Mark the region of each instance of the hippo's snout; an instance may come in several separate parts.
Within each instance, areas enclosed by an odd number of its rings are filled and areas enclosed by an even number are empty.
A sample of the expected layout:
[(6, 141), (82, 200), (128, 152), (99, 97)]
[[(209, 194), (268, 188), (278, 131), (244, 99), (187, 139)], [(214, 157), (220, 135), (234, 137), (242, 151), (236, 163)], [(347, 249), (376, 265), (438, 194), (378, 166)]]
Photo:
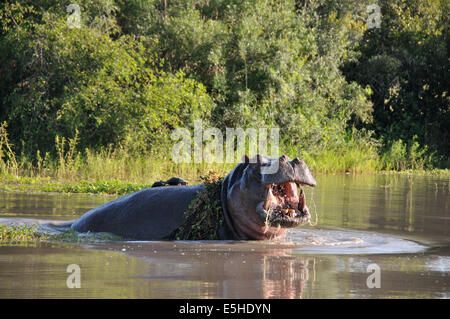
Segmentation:
[(298, 183), (307, 185), (313, 187), (314, 187), (318, 184), (312, 175), (306, 164), (303, 160), (296, 157), (295, 159), (290, 162), (293, 168), (295, 177), (295, 181)]
[(284, 237), (287, 228), (295, 227), (310, 221), (311, 215), (306, 203), (306, 198), (302, 186), (307, 185), (313, 187), (317, 184), (305, 162), (297, 157), (292, 161), (285, 155), (278, 158), (271, 158), (259, 155), (255, 155), (251, 160), (246, 154), (241, 162), (225, 179), (222, 185), (222, 201), (227, 229), (231, 232), (234, 238), (245, 239), (268, 239)]
[(267, 223), (274, 225), (279, 225), (282, 227), (295, 227), (309, 221), (311, 216), (308, 208), (306, 205), (306, 198), (301, 184), (292, 181), (278, 184), (270, 184), (266, 186), (262, 202), (258, 204), (256, 210), (259, 216)]
[(274, 172), (268, 173), (262, 173), (261, 178), (261, 182), (266, 185), (271, 184), (279, 184), (289, 182), (293, 182), (299, 185), (307, 185), (313, 187), (317, 186), (316, 180), (315, 180), (305, 162), (297, 157), (293, 160), (289, 162), (289, 158), (285, 155), (283, 155), (278, 159), (267, 159), (267, 163), (262, 163), (262, 166), (270, 166), (274, 165), (278, 167)]

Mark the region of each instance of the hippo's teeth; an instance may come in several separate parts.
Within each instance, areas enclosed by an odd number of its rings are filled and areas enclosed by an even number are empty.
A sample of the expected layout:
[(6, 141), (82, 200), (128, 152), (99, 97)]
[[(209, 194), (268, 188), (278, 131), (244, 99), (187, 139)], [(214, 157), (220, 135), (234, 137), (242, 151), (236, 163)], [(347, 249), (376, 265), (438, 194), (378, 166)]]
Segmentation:
[(299, 207), (300, 211), (304, 211), (306, 207), (306, 200), (303, 190), (304, 189), (300, 189), (300, 193), (299, 198), (300, 199), (299, 203)]
[(264, 195), (265, 199), (264, 206), (263, 206), (265, 211), (267, 212), (269, 208), (270, 202), (269, 197), (271, 189), (270, 185), (269, 187), (267, 187)]
[(305, 210), (306, 206), (306, 198), (304, 194), (304, 193), (303, 189), (301, 193), (302, 203), (302, 210)]
[(269, 200), (266, 198), (264, 205), (264, 210), (267, 212), (269, 208)]

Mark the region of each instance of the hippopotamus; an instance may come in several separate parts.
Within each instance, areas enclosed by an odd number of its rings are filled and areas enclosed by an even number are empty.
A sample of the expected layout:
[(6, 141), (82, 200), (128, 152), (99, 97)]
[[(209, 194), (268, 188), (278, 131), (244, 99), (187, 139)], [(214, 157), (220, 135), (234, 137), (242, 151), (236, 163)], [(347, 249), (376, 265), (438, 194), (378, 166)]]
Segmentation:
[[(223, 240), (264, 240), (285, 237), (286, 230), (308, 222), (311, 217), (302, 188), (303, 185), (316, 186), (316, 182), (303, 159), (296, 158), (291, 161), (285, 154), (279, 158), (271, 158), (258, 155), (251, 159), (247, 156), (226, 176), (221, 185), (221, 203), (225, 221), (219, 231), (219, 238)], [(125, 239), (142, 240), (166, 240), (167, 236), (185, 222), (184, 213), (198, 193), (204, 189), (204, 184), (190, 186), (172, 186), (150, 187), (113, 200), (87, 212), (78, 219), (66, 225), (78, 232), (106, 232), (118, 235)], [(276, 167), (276, 170), (268, 171), (267, 167)]]

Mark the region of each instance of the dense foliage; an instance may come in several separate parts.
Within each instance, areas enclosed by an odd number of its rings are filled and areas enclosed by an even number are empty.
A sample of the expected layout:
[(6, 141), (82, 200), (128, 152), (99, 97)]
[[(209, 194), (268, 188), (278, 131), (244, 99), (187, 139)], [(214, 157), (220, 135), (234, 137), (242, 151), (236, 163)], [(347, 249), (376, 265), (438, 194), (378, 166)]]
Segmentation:
[[(220, 0), (64, 0), (9, 0), (0, 5), (0, 121), (7, 121), (9, 136), (18, 152), (33, 159), (38, 151), (56, 153), (54, 142), (57, 136), (76, 137), (79, 150), (98, 150), (111, 144), (144, 153), (170, 147), (170, 133), (175, 127), (193, 125), (193, 119), (202, 119), (214, 127), (280, 127), (284, 153), (318, 155), (324, 151), (343, 153), (356, 148), (360, 151), (362, 161), (377, 155), (376, 150), (380, 151), (384, 167), (397, 169), (431, 165), (449, 165), (448, 28), (448, 1), (398, 0), (380, 3), (382, 18), (381, 28), (367, 29), (367, 6), (373, 2), (351, 0), (334, 2), (322, 0), (254, 1)], [(66, 11), (71, 2), (80, 6), (81, 27), (72, 28), (67, 25), (74, 12)]]
[[(373, 91), (372, 99), (374, 122), (366, 127), (375, 131), (378, 138), (383, 139), (385, 146), (385, 158), (394, 157), (398, 159), (408, 157), (425, 160), (434, 155), (436, 160), (446, 167), (450, 166), (450, 136), (449, 132), (450, 120), (450, 98), (448, 92), (450, 85), (449, 68), (450, 68), (448, 52), (449, 46), (450, 7), (448, 1), (423, 0), (396, 0), (381, 2), (382, 21), (380, 29), (367, 30), (358, 47), (359, 57), (357, 61), (346, 65), (345, 72), (348, 79), (356, 80), (361, 85), (369, 85)], [(398, 166), (394, 161), (393, 165)]]
[[(4, 16), (11, 16), (12, 22), (4, 21), (3, 30), (7, 31), (0, 43), (2, 72), (0, 83), (1, 97), (1, 118), (8, 120), (11, 138), (16, 142), (23, 141), (23, 152), (33, 153), (37, 150), (53, 151), (55, 136), (74, 137), (78, 130), (79, 147), (98, 148), (112, 143), (125, 142), (135, 148), (146, 150), (152, 145), (163, 145), (172, 129), (183, 123), (191, 123), (196, 117), (208, 118), (213, 104), (203, 85), (185, 77), (181, 72), (168, 74), (156, 68), (151, 55), (147, 54), (141, 42), (135, 36), (121, 35), (113, 17), (104, 16), (102, 20), (77, 28), (68, 28), (66, 15), (43, 11), (39, 17), (31, 16), (19, 19), (22, 13), (35, 12), (29, 7), (5, 4)], [(86, 6), (95, 6), (96, 2), (86, 2)], [(67, 6), (55, 4), (55, 7), (65, 8)]]
[[(217, 105), (213, 114), (214, 123), (220, 127), (281, 127), (284, 146), (309, 151), (316, 151), (323, 147), (342, 146), (348, 119), (353, 115), (364, 121), (370, 118), (371, 105), (367, 98), (369, 90), (365, 90), (355, 83), (347, 82), (339, 69), (346, 57), (352, 54), (350, 36), (355, 39), (363, 35), (364, 21), (354, 21), (346, 9), (322, 7), (318, 1), (299, 6), (295, 1), (260, 1), (256, 3), (249, 1), (172, 1), (165, 7), (158, 1), (151, 3), (141, 1), (135, 2), (138, 8), (133, 9), (136, 17), (127, 23), (125, 30), (149, 37), (151, 49), (163, 62), (168, 73), (181, 70), (206, 86)], [(324, 17), (316, 16), (319, 9), (324, 11)]]

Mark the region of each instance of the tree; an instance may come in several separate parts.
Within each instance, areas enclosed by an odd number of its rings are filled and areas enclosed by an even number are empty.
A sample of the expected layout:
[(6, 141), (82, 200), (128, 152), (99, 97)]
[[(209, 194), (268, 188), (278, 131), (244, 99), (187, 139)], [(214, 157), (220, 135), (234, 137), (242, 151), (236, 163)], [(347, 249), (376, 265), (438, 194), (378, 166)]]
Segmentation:
[(378, 138), (384, 141), (385, 149), (389, 150), (398, 141), (407, 141), (409, 150), (418, 142), (423, 150), (428, 154), (435, 152), (436, 156), (435, 160), (445, 167), (449, 166), (450, 144), (449, 124), (450, 120), (450, 98), (447, 91), (450, 86), (448, 74), (449, 70), (448, 45), (449, 23), (448, 1), (397, 0), (381, 3), (382, 22), (381, 28), (367, 31), (358, 49), (361, 53), (357, 62), (349, 63), (344, 69), (348, 79), (355, 80), (362, 85), (370, 85), (374, 93), (372, 99), (374, 106), (374, 123), (366, 126), (370, 129), (374, 129)]
[[(150, 38), (147, 47), (149, 52), (156, 53), (168, 72), (182, 71), (188, 76), (204, 84), (216, 104), (212, 119), (220, 127), (281, 127), (284, 145), (314, 151), (326, 147), (337, 147), (345, 142), (348, 120), (353, 116), (363, 121), (370, 121), (371, 105), (368, 98), (370, 91), (362, 88), (356, 83), (348, 83), (339, 69), (345, 59), (352, 55), (355, 42), (364, 33), (363, 21), (359, 21), (351, 15), (350, 6), (343, 7), (328, 5), (326, 1), (308, 1), (301, 5), (295, 1), (259, 1), (245, 2), (231, 1), (170, 1), (166, 6), (159, 1), (152, 1), (144, 5), (141, 1), (133, 1), (128, 5), (122, 4), (121, 12), (137, 12), (134, 25), (129, 18), (125, 29)], [(322, 16), (316, 16), (319, 10)]]
[(168, 74), (160, 70), (154, 63), (149, 55), (145, 55), (142, 43), (134, 35), (120, 36), (113, 16), (102, 18), (103, 23), (94, 23), (89, 26), (83, 25), (79, 28), (68, 28), (66, 14), (43, 12), (38, 19), (34, 16), (11, 27), (0, 41), (1, 54), (0, 63), (7, 75), (0, 80), (2, 120), (6, 119), (11, 130), (10, 134), (18, 149), (32, 155), (37, 151), (52, 151), (56, 135), (73, 137), (78, 130), (81, 149), (88, 148), (96, 149), (107, 145), (128, 142), (133, 148), (143, 151), (166, 145), (172, 129), (181, 124), (189, 123), (198, 118), (208, 118), (213, 104), (202, 85), (191, 79), (185, 79), (182, 73)]

